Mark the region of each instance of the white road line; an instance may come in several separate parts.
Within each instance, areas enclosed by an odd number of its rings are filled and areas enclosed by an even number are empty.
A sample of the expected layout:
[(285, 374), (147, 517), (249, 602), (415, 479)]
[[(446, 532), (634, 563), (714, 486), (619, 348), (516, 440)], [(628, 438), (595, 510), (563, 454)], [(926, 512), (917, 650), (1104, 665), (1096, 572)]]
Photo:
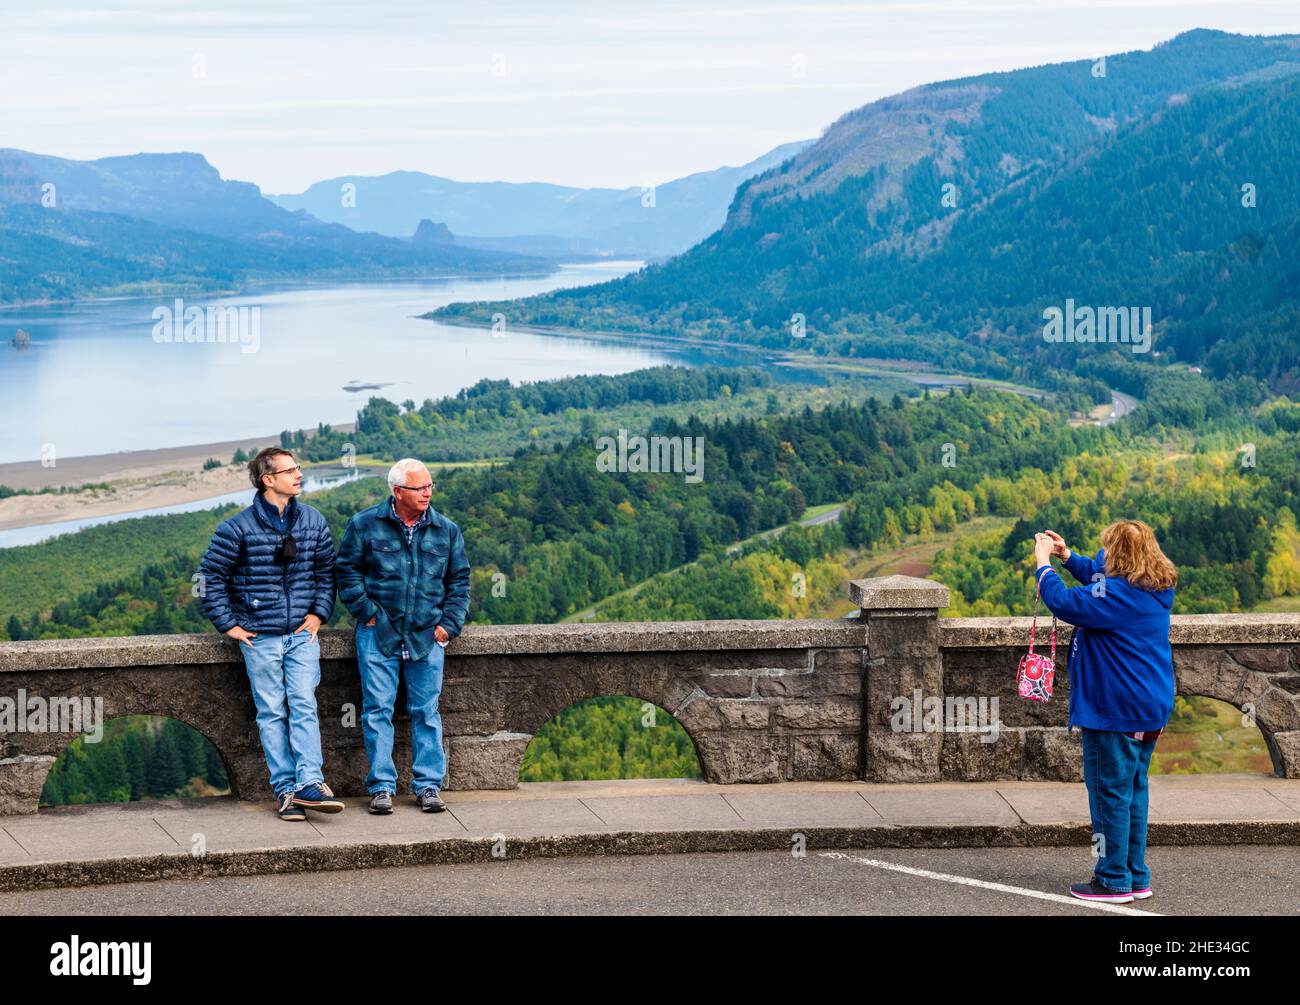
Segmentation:
[(821, 857), (843, 860), (923, 878), (932, 879), (1004, 893), (1008, 893), (1047, 901), (1124, 915), (1162, 916), (1156, 912), (1136, 909), (1120, 905), (1101, 902), (1085, 901), (1069, 896), (1049, 893), (912, 867), (885, 861), (863, 858), (838, 852), (819, 852)]

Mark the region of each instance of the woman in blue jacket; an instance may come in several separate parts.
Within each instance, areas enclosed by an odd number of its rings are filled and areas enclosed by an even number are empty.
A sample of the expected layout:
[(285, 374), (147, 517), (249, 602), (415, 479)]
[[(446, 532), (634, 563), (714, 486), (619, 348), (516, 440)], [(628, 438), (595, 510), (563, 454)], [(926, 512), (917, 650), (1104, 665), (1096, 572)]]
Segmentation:
[[(1081, 728), (1084, 770), (1098, 861), (1091, 882), (1072, 885), (1071, 893), (1079, 899), (1123, 903), (1152, 896), (1145, 858), (1148, 805), (1147, 774), (1157, 738), (1173, 711), (1174, 675), (1168, 630), (1178, 572), (1161, 550), (1150, 527), (1139, 520), (1122, 520), (1109, 525), (1101, 534), (1101, 548), (1094, 559), (1072, 552), (1054, 530), (1035, 535), (1036, 574), (1044, 603), (1057, 616), (1075, 627), (1068, 662), (1070, 686), (1069, 725)], [(1068, 589), (1049, 563), (1052, 555), (1063, 558), (1066, 569), (1082, 585)]]

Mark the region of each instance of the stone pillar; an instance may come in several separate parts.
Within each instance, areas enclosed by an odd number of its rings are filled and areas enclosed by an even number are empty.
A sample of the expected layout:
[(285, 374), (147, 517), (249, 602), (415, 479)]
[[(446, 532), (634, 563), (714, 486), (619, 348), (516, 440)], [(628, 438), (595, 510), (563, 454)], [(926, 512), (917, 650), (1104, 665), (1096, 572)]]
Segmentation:
[[(943, 733), (911, 730), (913, 707), (918, 698), (943, 697), (943, 672), (939, 638), (939, 609), (949, 606), (949, 588), (937, 582), (909, 576), (892, 576), (850, 581), (850, 596), (860, 609), (865, 629), (866, 647), (863, 721), (864, 739), (864, 779), (879, 782), (926, 782), (939, 780)], [(905, 699), (907, 729), (898, 732), (891, 724), (891, 708), (899, 698)], [(922, 709), (914, 710), (916, 721), (920, 721)]]
[(53, 755), (38, 755), (18, 754), (12, 757), (0, 758), (0, 816), (36, 813), (46, 777), (57, 758)]
[(517, 789), (520, 765), (527, 747), (532, 738), (531, 734), (501, 731), (487, 736), (453, 736), (449, 738), (447, 790)]

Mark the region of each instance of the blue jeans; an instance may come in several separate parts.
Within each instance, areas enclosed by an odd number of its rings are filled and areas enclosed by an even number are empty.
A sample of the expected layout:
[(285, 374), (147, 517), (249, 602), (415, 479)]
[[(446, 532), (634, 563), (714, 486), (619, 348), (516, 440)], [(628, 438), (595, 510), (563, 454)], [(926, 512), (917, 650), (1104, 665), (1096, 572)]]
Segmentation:
[(251, 640), (253, 647), (240, 643), (257, 713), (256, 720), (273, 790), (277, 797), (323, 781), (321, 744), (315, 692), (320, 680), (320, 645), (306, 630), (296, 634), (284, 635), (261, 633)]
[(1140, 741), (1125, 733), (1081, 727), (1084, 771), (1094, 838), (1100, 834), (1104, 840), (1094, 872), (1098, 881), (1111, 890), (1125, 892), (1150, 887), (1150, 873), (1145, 861), (1148, 809), (1148, 771), (1156, 740)]
[(444, 668), (444, 649), (437, 643), (423, 660), (402, 660), (400, 655), (388, 657), (380, 650), (373, 626), (356, 628), (355, 637), (363, 700), (362, 722), (364, 743), (370, 767), (366, 780), (367, 791), (372, 795), (381, 791), (397, 793), (397, 774), (393, 759), (394, 732), (393, 716), (399, 678), (405, 680), (413, 756), (413, 792), (417, 794), (427, 787), (442, 788), (447, 766), (439, 704)]

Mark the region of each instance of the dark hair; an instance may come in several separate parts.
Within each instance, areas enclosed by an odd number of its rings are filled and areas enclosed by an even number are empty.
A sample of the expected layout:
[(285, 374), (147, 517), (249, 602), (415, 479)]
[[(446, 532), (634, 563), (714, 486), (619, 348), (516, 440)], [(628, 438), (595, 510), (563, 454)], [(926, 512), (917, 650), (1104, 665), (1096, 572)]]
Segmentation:
[(276, 470), (276, 457), (283, 456), (293, 457), (292, 452), (280, 447), (273, 446), (264, 448), (255, 455), (249, 463), (248, 467), (250, 479), (253, 485), (258, 491), (262, 491), (265, 487), (262, 482), (262, 478), (267, 475), (273, 475)]

